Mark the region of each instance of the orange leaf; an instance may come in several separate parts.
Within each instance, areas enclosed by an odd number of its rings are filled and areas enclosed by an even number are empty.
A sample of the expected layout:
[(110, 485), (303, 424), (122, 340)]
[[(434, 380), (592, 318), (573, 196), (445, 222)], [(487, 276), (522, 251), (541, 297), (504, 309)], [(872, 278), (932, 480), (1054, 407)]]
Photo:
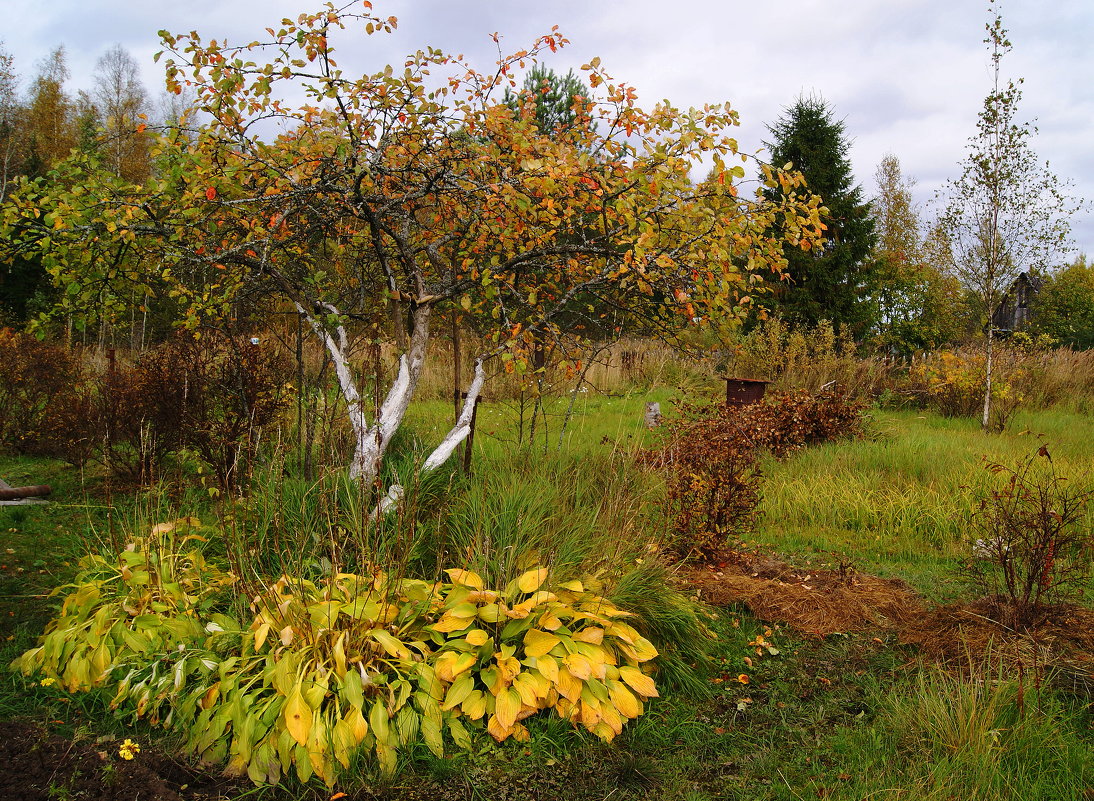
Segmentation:
[(207, 199), (211, 201), (215, 199), (217, 194), (215, 187), (208, 187), (205, 192)]

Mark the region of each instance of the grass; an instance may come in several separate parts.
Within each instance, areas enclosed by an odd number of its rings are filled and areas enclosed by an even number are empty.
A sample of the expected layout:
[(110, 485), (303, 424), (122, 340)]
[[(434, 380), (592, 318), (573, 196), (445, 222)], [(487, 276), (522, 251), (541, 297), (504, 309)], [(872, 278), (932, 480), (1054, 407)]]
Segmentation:
[(1010, 434), (984, 434), (973, 420), (946, 419), (917, 412), (875, 411), (871, 435), (861, 440), (824, 445), (804, 451), (786, 460), (768, 459), (764, 464), (764, 523), (754, 538), (760, 546), (800, 558), (824, 561), (850, 559), (860, 569), (906, 580), (933, 600), (951, 599), (965, 589), (954, 577), (960, 561), (968, 556), (970, 547), (965, 522), (974, 509), (976, 493), (984, 488), (990, 475), (984, 469), (984, 458), (1011, 464), (1046, 440), (1063, 474), (1079, 479), (1090, 474), (1092, 462), (1087, 443), (1094, 441), (1094, 422), (1089, 417), (1061, 412), (1026, 413), (1017, 419)]
[[(397, 554), (413, 573), (429, 576), (457, 561), (502, 582), (532, 561), (548, 560), (561, 576), (608, 567), (617, 575), (612, 600), (639, 613), (644, 626), (671, 647), (659, 683), (666, 692), (610, 747), (556, 719), (533, 720), (528, 744), (477, 737), (473, 753), (439, 760), (424, 749), (407, 749), (397, 777), (383, 784), (365, 764), (360, 786), (346, 788), (365, 797), (500, 799), (512, 798), (805, 799), (1089, 799), (1094, 783), (1094, 713), (1079, 697), (1021, 685), (1011, 676), (945, 675), (881, 632), (808, 640), (756, 620), (742, 608), (698, 618), (683, 596), (666, 591), (666, 569), (647, 549), (657, 533), (658, 478), (632, 468), (634, 452), (658, 441), (641, 423), (646, 402), (657, 401), (670, 413), (671, 389), (574, 394), (573, 415), (562, 432), (570, 396), (553, 399), (533, 445), (518, 444), (513, 428), (521, 410), (512, 399), (488, 401), (480, 407), (471, 475), (452, 468), (414, 489), (414, 510), (382, 531), (364, 524), (365, 503), (335, 470), (308, 483), (276, 456), (248, 502), (231, 506), (196, 490), (119, 494), (53, 461), (0, 458), (0, 475), (11, 483), (52, 483), (56, 490), (49, 506), (0, 507), (0, 525), (8, 560), (0, 573), (0, 660), (7, 662), (32, 645), (56, 603), (47, 592), (70, 579), (80, 552), (155, 520), (195, 511), (210, 520), (220, 514), (228, 535), (220, 550), (263, 553), (262, 571), (329, 569), (317, 559), (336, 532), (343, 560)], [(875, 411), (869, 438), (807, 449), (782, 460), (765, 460), (764, 516), (751, 540), (798, 563), (851, 560), (857, 569), (905, 579), (933, 601), (951, 600), (969, 592), (957, 570), (969, 551), (962, 520), (986, 478), (981, 457), (1010, 461), (1034, 448), (1043, 433), (1063, 473), (1079, 477), (1091, 468), (1094, 418), (1064, 411), (1023, 412), (1004, 435), (983, 435), (974, 422), (905, 411)], [(69, 697), (6, 672), (0, 675), (0, 718), (27, 717), (55, 721), (64, 733), (88, 726), (130, 736), (94, 694)], [(436, 442), (451, 418), (451, 405), (435, 399), (415, 405), (407, 421), (421, 444)], [(329, 799), (330, 792), (288, 784), (247, 797)], [(410, 475), (415, 459), (409, 441), (391, 469)], [(755, 653), (757, 634), (777, 644), (779, 654)]]

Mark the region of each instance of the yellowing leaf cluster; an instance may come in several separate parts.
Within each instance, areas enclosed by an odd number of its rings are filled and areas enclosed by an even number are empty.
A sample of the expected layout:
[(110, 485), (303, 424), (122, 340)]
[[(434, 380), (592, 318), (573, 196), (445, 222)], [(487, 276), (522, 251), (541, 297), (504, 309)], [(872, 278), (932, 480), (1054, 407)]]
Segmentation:
[(400, 748), (417, 741), (443, 756), (447, 739), (459, 749), (471, 749), (471, 730), (482, 727), (497, 740), (529, 738), (523, 720), (549, 710), (609, 741), (658, 694), (649, 669), (658, 652), (628, 621), (631, 615), (592, 590), (599, 580), (552, 583), (547, 567), (530, 569), (501, 589), (491, 589), (477, 573), (461, 569), (447, 570), (448, 582), (394, 579), (377, 570), (367, 576), (339, 572), (317, 583), (284, 575), (250, 599), (253, 616), (248, 624), (209, 610), (215, 593), (238, 586), (233, 576), (207, 563), (198, 549), (175, 550), (197, 540), (197, 521), (183, 520), (155, 527), (151, 536), (122, 552), (116, 563), (98, 557), (88, 560), (39, 645), (16, 660), (15, 668), (52, 677), (71, 692), (113, 686), (113, 706), (182, 732), (188, 750), (206, 761), (226, 763), (228, 772), (248, 775), (256, 784), (274, 783), (291, 770), (303, 782), (315, 775), (330, 785), (361, 751), (372, 751), (384, 771), (393, 771)]

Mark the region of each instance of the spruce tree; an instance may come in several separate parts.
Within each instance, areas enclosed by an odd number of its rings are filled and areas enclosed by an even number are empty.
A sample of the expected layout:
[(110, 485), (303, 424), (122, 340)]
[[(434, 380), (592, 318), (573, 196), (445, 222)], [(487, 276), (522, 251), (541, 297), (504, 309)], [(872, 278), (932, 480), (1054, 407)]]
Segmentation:
[(785, 247), (790, 280), (778, 289), (767, 305), (793, 324), (814, 325), (821, 320), (829, 320), (838, 327), (848, 326), (857, 337), (864, 335), (876, 320), (877, 310), (871, 296), (874, 286), (874, 267), (872, 255), (876, 240), (875, 225), (861, 187), (855, 184), (848, 155), (849, 146), (843, 122), (834, 119), (832, 108), (821, 98), (802, 96), (769, 129), (774, 141), (764, 143), (771, 155), (771, 163), (780, 167), (789, 162), (806, 177), (809, 191), (821, 197), (829, 213), (823, 217), (828, 241), (822, 249), (806, 251), (790, 246)]

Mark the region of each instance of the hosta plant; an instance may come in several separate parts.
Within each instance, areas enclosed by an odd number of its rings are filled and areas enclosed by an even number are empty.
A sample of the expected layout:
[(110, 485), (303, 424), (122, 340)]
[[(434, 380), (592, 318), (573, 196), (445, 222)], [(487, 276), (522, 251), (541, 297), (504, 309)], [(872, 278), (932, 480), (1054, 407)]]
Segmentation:
[(136, 657), (152, 660), (180, 646), (203, 639), (217, 593), (234, 583), (234, 577), (206, 561), (199, 546), (203, 538), (197, 533), (200, 522), (191, 517), (156, 525), (148, 537), (134, 540), (113, 561), (93, 554), (82, 559), (76, 581), (60, 590), (68, 590), (59, 615), (49, 624), (39, 646), (25, 653), (12, 665), (25, 673), (38, 672), (57, 680), (69, 692), (83, 691), (109, 683), (113, 669), (122, 661)]
[[(112, 686), (113, 709), (183, 732), (186, 750), (211, 763), (226, 762), (230, 773), (245, 773), (256, 783), (273, 783), (293, 769), (303, 782), (315, 775), (330, 785), (360, 754), (373, 751), (383, 771), (394, 771), (398, 748), (419, 741), (443, 756), (446, 737), (459, 749), (471, 748), (470, 728), (483, 727), (497, 740), (529, 736), (521, 720), (547, 709), (609, 741), (658, 692), (647, 670), (658, 651), (625, 621), (629, 616), (599, 594), (604, 590), (597, 576), (550, 586), (547, 568), (530, 569), (503, 589), (488, 589), (478, 574), (456, 569), (447, 571), (449, 582), (393, 579), (377, 569), (371, 575), (336, 573), (317, 583), (284, 576), (250, 597), (250, 619), (242, 621), (217, 611), (205, 603), (211, 590), (234, 580), (190, 554), (183, 560), (161, 550), (157, 574), (175, 580), (158, 583), (178, 588), (177, 596), (133, 588), (149, 583), (122, 556), (122, 567), (104, 575), (83, 574), (40, 646), (19, 659), (16, 666), (62, 679), (70, 691)], [(75, 655), (90, 666), (73, 674), (64, 663)]]

